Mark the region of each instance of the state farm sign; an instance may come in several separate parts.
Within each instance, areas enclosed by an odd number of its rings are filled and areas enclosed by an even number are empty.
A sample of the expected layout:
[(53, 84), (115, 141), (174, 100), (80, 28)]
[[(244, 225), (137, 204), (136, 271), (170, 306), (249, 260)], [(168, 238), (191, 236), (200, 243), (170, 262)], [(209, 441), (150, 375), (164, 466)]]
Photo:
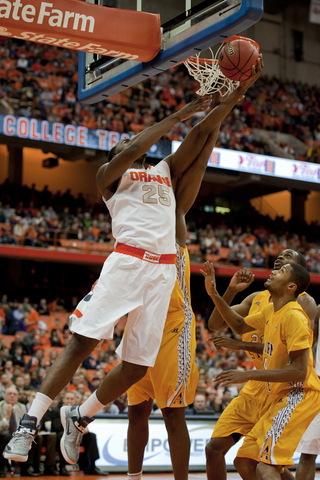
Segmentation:
[(161, 44), (160, 25), (160, 16), (154, 14), (103, 7), (77, 0), (56, 0), (49, 2), (34, 0), (30, 3), (22, 0), (0, 0), (0, 35), (47, 44), (104, 55), (146, 62), (151, 60), (159, 52)]

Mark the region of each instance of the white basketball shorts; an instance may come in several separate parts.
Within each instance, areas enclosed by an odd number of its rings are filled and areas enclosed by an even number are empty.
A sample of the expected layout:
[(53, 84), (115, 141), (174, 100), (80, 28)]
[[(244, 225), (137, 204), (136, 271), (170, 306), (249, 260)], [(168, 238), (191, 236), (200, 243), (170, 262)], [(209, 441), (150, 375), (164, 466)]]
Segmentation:
[(83, 316), (72, 323), (71, 330), (80, 335), (99, 340), (113, 338), (114, 328), (120, 317), (128, 314), (126, 332), (122, 347), (121, 359), (130, 363), (147, 366), (153, 366), (160, 346), (171, 295), (176, 279), (176, 269), (175, 264), (154, 264), (129, 255), (113, 252), (104, 263), (101, 273), (91, 299)]

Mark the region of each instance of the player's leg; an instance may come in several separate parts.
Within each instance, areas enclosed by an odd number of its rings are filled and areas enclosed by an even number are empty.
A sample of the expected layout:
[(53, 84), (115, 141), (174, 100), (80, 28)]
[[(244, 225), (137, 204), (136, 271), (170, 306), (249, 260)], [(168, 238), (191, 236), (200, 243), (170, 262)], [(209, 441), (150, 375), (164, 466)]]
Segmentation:
[(50, 406), (53, 400), (68, 383), (81, 363), (92, 351), (98, 343), (98, 340), (74, 334), (70, 341), (49, 369), (28, 413), (24, 415), (20, 421), (16, 434), (14, 435), (5, 449), (4, 455), (7, 459), (24, 462), (28, 460), (28, 454), (38, 429), (39, 423), (45, 413)]
[(281, 466), (271, 465), (265, 464), (261, 462), (260, 461), (256, 468), (257, 476), (257, 480), (281, 480), (281, 476), (280, 471), (282, 467)]
[(190, 453), (190, 439), (185, 419), (185, 408), (178, 407), (180, 408), (166, 408), (162, 409), (163, 416), (167, 431), (173, 472), (175, 480), (187, 480), (188, 478), (189, 461)]
[(79, 448), (85, 428), (93, 421), (92, 417), (106, 405), (114, 400), (127, 391), (127, 389), (142, 378), (146, 374), (148, 367), (134, 364), (123, 361), (108, 373), (97, 390), (80, 406), (72, 407), (66, 406), (61, 408), (60, 413), (61, 421), (64, 428), (64, 433), (60, 445), (63, 456), (68, 463), (73, 464), (77, 463), (79, 455)]
[[(99, 342), (99, 340), (88, 338), (78, 334), (74, 334), (68, 343), (66, 347), (60, 354), (54, 362), (46, 374), (40, 387), (39, 392), (53, 399), (55, 398), (71, 379), (77, 369), (84, 359), (92, 352)], [(31, 406), (30, 413), (36, 416), (40, 422), (41, 418), (34, 414)]]
[[(257, 478), (256, 473), (256, 469), (258, 462), (252, 459), (248, 458), (236, 457), (234, 461), (234, 465), (242, 479), (245, 480), (256, 480)], [(294, 480), (294, 477), (288, 469), (285, 469), (283, 473), (281, 473), (281, 480)]]
[(128, 462), (128, 474), (130, 479), (134, 478), (137, 480), (141, 475), (143, 463), (144, 451), (147, 444), (149, 435), (148, 426), (148, 420), (152, 409), (153, 401), (151, 398), (148, 400), (136, 405), (129, 406), (128, 411), (128, 418), (129, 422), (128, 425), (127, 440)]
[(226, 437), (220, 437), (211, 438), (210, 442), (206, 446), (206, 468), (208, 480), (227, 480), (227, 472), (225, 460), (225, 456), (231, 447), (236, 443), (232, 436), (228, 436)]
[[(261, 414), (263, 408), (264, 398), (263, 394), (259, 394), (264, 392), (260, 385), (256, 391), (256, 396), (246, 393), (248, 388), (244, 387), (238, 397), (234, 398), (221, 415), (216, 425), (210, 441), (206, 447), (207, 471), (208, 479), (226, 480), (227, 476), (226, 469), (225, 456), (229, 449), (239, 441), (242, 436), (246, 436), (250, 431), (258, 420)], [(244, 455), (245, 458), (252, 457)], [(256, 400), (261, 398), (261, 402)]]
[(284, 480), (294, 480), (296, 477), (286, 468), (282, 474), (281, 472), (281, 479)]
[(315, 478), (316, 468), (316, 461), (317, 455), (308, 454), (302, 453), (300, 457), (300, 459), (295, 476), (296, 480), (312, 480)]
[(242, 479), (245, 480), (256, 480), (257, 478), (256, 473), (256, 469), (258, 462), (250, 458), (236, 457), (234, 460), (234, 465)]

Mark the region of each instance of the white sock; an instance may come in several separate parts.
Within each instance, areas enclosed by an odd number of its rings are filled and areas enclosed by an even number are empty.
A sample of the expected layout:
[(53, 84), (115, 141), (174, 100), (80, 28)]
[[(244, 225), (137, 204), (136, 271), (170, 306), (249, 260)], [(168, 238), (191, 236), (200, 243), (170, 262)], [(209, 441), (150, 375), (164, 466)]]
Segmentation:
[(141, 480), (142, 475), (142, 471), (141, 471), (139, 473), (129, 474), (131, 473), (126, 474), (128, 475), (128, 480)]
[(53, 401), (51, 398), (39, 392), (37, 392), (32, 404), (28, 413), (29, 416), (33, 416), (37, 418), (37, 423), (40, 423), (40, 421), (44, 415), (51, 405)]
[(104, 408), (105, 405), (103, 404), (97, 399), (96, 392), (95, 392), (79, 407), (80, 417), (86, 416), (90, 418), (100, 411), (100, 410)]

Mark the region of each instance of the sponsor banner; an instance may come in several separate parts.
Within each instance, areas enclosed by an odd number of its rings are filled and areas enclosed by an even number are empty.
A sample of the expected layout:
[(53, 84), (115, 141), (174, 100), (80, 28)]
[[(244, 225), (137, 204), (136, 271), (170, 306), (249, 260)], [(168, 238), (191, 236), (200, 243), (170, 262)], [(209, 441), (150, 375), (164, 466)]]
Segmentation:
[[(283, 178), (314, 183), (320, 183), (320, 165), (296, 160), (285, 159), (277, 157), (266, 156), (244, 152), (215, 148), (210, 157), (208, 164), (209, 167), (217, 168), (268, 176), (279, 178)], [(177, 140), (172, 143), (172, 152), (176, 151), (180, 144)]]
[[(107, 467), (113, 471), (126, 471), (127, 464), (127, 433), (128, 421), (126, 417), (109, 419), (105, 418), (98, 418), (88, 426), (88, 429), (96, 434), (100, 458), (96, 461), (96, 465), (102, 467)], [(149, 419), (149, 440), (145, 450), (143, 466), (156, 469), (160, 467), (167, 467), (167, 469), (172, 469), (167, 432), (164, 423), (160, 418), (159, 420)], [(191, 442), (190, 459), (189, 466), (199, 468), (199, 471), (204, 470), (206, 465), (205, 446), (209, 442), (217, 420), (212, 420), (192, 419), (186, 416), (186, 420)], [(225, 457), (227, 467), (233, 467), (233, 462), (238, 450), (242, 444), (242, 439), (229, 450)], [(293, 459), (295, 464), (299, 463), (300, 453), (295, 453)], [(317, 463), (320, 459), (319, 455)]]
[[(40, 120), (24, 117), (16, 117), (12, 115), (0, 115), (0, 134), (12, 137), (17, 137), (25, 139), (72, 146), (94, 149), (98, 150), (109, 151), (122, 139), (133, 137), (127, 134), (122, 134), (113, 131), (88, 129), (82, 126), (67, 125), (58, 122), (52, 123), (45, 120)], [(148, 153), (149, 157), (161, 159), (167, 156), (171, 153), (171, 142), (167, 140), (161, 140), (152, 146)]]
[(152, 60), (160, 50), (161, 42), (160, 15), (141, 12), (105, 7), (77, 0), (56, 0), (52, 1), (32, 0), (0, 0), (0, 35), (57, 46), (64, 48), (102, 55), (146, 62)]
[(313, 23), (320, 24), (320, 0), (310, 0), (309, 15), (309, 19), (310, 23)]

